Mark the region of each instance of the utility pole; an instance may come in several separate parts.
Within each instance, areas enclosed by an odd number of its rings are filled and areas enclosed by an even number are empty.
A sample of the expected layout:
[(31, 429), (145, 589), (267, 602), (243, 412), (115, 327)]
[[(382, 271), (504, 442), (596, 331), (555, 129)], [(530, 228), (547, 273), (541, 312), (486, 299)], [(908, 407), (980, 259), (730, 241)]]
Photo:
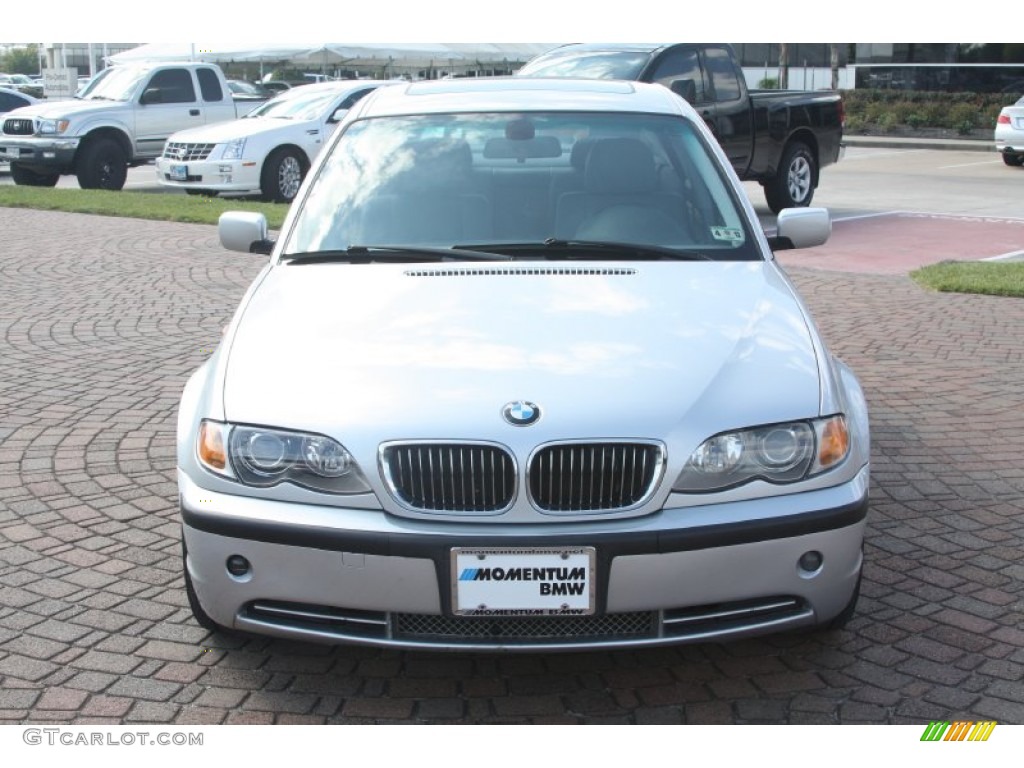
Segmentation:
[(779, 75), (778, 77), (780, 89), (787, 89), (789, 85), (788, 79), (789, 75), (788, 48), (788, 43), (779, 43)]
[(833, 43), (828, 45), (830, 46), (830, 61), (832, 77), (831, 78), (831, 90), (838, 90), (839, 86), (839, 48), (838, 44)]

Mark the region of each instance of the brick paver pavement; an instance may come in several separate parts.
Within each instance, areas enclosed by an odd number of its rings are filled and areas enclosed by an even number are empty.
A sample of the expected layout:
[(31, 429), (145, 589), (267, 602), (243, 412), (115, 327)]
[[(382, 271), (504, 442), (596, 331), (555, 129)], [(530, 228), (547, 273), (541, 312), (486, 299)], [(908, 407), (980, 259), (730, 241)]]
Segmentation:
[(905, 277), (792, 270), (832, 347), (860, 373), (873, 411), (874, 474), (860, 614), (846, 630), (644, 651), (504, 656), (413, 653), (210, 636), (191, 619), (181, 581), (173, 447), (176, 403), (187, 375), (205, 358), (263, 258), (224, 252), (210, 227), (0, 209), (0, 545), (0, 722), (119, 723), (527, 722), (642, 723), (913, 723), (960, 718), (1024, 724), (1024, 616), (1022, 610), (1024, 511), (1024, 300), (924, 293)]

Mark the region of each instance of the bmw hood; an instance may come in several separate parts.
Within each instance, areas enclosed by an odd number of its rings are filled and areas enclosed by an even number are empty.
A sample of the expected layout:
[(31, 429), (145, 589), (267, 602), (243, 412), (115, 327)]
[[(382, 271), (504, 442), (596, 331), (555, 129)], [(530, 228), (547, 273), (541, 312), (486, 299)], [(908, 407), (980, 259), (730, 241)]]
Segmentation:
[[(226, 420), (331, 434), (352, 450), (375, 450), (381, 441), (404, 439), (496, 440), (508, 444), (586, 438), (684, 439), (691, 447), (720, 430), (819, 416), (820, 378), (812, 329), (788, 282), (771, 263), (640, 262), (635, 264), (522, 262), (510, 264), (282, 265), (271, 268), (246, 305), (224, 350), (224, 404)], [(513, 426), (503, 419), (503, 406), (520, 399), (537, 405), (541, 417), (529, 427)]]

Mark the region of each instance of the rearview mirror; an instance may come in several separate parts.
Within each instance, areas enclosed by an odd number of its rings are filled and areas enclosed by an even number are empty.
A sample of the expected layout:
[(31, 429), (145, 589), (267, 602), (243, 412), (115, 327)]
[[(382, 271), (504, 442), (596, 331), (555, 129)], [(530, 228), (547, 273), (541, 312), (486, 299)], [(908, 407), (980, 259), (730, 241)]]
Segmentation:
[(828, 210), (823, 208), (786, 208), (778, 214), (776, 234), (768, 238), (769, 244), (773, 251), (792, 249), (810, 248), (822, 245), (829, 239), (831, 232), (831, 219)]
[(272, 252), (275, 241), (268, 238), (267, 220), (262, 213), (232, 211), (221, 214), (218, 221), (218, 233), (221, 244), (227, 249), (247, 253), (258, 253), (268, 255)]

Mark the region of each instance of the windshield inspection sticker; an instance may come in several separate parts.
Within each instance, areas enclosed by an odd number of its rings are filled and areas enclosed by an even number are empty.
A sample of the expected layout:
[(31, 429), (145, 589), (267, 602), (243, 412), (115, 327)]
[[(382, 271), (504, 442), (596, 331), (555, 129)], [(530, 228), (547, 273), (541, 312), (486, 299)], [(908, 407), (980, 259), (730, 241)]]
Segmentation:
[(717, 240), (738, 243), (743, 242), (744, 238), (742, 230), (737, 228), (721, 227), (711, 227), (710, 230), (713, 238)]

